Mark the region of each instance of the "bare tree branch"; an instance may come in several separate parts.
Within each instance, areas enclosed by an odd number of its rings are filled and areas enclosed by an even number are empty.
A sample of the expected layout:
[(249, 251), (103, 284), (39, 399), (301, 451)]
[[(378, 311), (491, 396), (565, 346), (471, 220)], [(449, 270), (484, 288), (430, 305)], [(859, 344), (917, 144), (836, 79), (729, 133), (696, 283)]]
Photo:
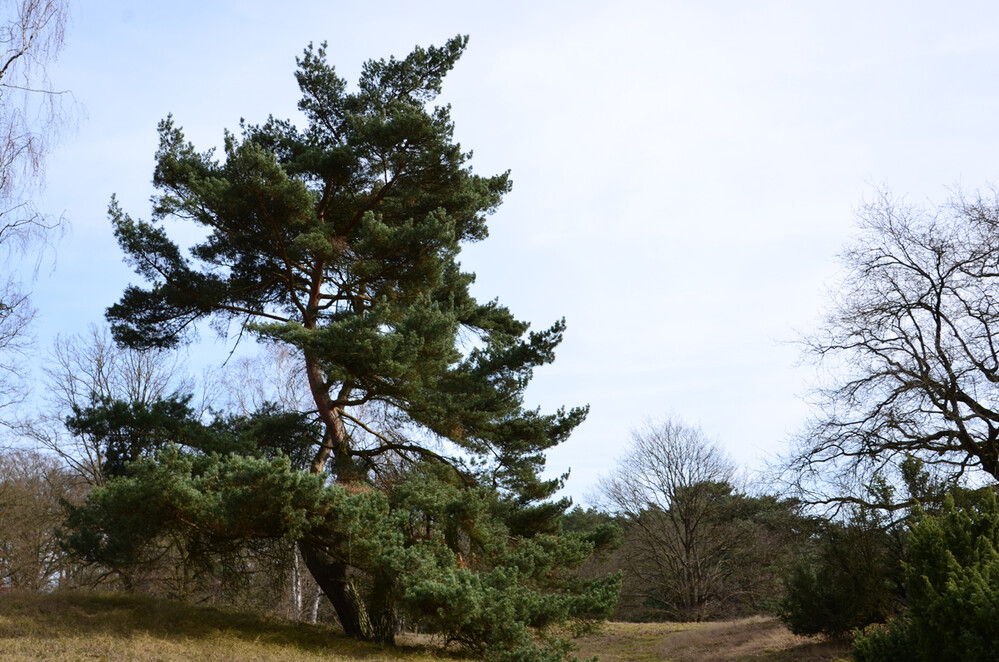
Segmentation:
[(999, 204), (997, 194), (967, 198), (960, 195), (934, 209), (909, 206), (882, 192), (861, 210), (861, 236), (841, 255), (847, 274), (819, 332), (804, 339), (807, 352), (830, 376), (816, 394), (820, 412), (797, 440), (786, 467), (803, 496), (817, 502), (827, 501), (830, 495), (879, 473), (889, 473), (907, 456), (915, 456), (953, 481), (978, 470), (999, 479)]
[[(18, 260), (45, 243), (62, 224), (41, 214), (33, 205), (33, 195), (41, 184), (45, 157), (66, 117), (60, 98), (64, 93), (51, 89), (45, 68), (55, 60), (62, 46), (68, 15), (68, 0), (21, 0), (14, 3), (6, 3), (0, 16), (0, 268), (9, 275), (15, 271)], [(0, 409), (17, 403), (25, 397), (23, 353), (30, 341), (27, 330), (34, 313), (26, 294), (26, 287), (11, 276), (0, 287)], [(37, 270), (41, 256), (39, 251), (33, 259)]]
[(102, 462), (102, 450), (92, 438), (67, 435), (65, 420), (76, 409), (84, 408), (103, 400), (119, 400), (149, 404), (177, 393), (192, 393), (196, 390), (194, 380), (188, 375), (183, 361), (177, 354), (157, 350), (142, 352), (120, 347), (115, 344), (107, 329), (92, 326), (87, 334), (56, 338), (47, 363), (43, 368), (45, 376), (45, 410), (19, 425), (21, 432), (39, 446), (58, 455), (89, 484), (100, 485), (105, 481)]

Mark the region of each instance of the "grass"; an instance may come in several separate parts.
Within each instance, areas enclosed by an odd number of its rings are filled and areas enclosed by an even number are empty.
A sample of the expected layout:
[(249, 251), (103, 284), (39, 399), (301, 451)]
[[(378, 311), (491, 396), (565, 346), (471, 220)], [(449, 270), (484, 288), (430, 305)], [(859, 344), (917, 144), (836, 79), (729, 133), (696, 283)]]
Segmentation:
[(601, 631), (578, 640), (580, 657), (599, 655), (601, 662), (645, 662), (660, 661), (683, 662), (807, 662), (848, 661), (848, 643), (794, 636), (775, 618), (752, 617), (733, 621), (706, 623), (607, 623)]
[(424, 647), (406, 646), (394, 648), (356, 642), (327, 627), (282, 622), (242, 613), (127, 595), (72, 593), (39, 594), (10, 591), (0, 593), (0, 659), (6, 662), (69, 661), (134, 662), (185, 662), (189, 661), (292, 662), (390, 661), (427, 662), (456, 659)]
[[(120, 594), (63, 593), (43, 594), (9, 591), (0, 592), (0, 660), (7, 662), (77, 662), (179, 662), (196, 661), (285, 662), (435, 662), (464, 660), (426, 645), (413, 644), (426, 638), (402, 638), (405, 645), (393, 648), (357, 642), (328, 627), (284, 622), (249, 614)], [(598, 655), (603, 662), (804, 662), (847, 660), (847, 644), (794, 637), (774, 619), (752, 618), (720, 623), (690, 624), (607, 623), (601, 631), (578, 640), (580, 658)]]

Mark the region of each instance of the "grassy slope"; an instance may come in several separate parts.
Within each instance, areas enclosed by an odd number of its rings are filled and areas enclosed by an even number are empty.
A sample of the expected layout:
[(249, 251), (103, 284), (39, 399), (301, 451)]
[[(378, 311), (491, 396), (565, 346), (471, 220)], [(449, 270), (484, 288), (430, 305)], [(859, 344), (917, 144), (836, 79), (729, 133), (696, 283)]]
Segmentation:
[[(36, 594), (0, 591), (0, 660), (7, 662), (51, 661), (156, 662), (207, 661), (280, 662), (381, 662), (385, 661), (426, 662), (461, 659), (416, 646), (389, 648), (352, 641), (330, 628), (273, 621), (252, 615), (125, 595), (103, 595), (79, 593)], [(848, 659), (845, 644), (824, 643), (792, 636), (773, 619), (754, 618), (722, 623), (694, 624), (652, 624), (608, 623), (601, 632), (579, 640), (581, 658), (599, 655), (602, 662), (650, 662), (657, 659), (680, 662), (807, 662)]]
[(327, 662), (364, 660), (368, 662), (396, 661), (425, 662), (444, 659), (425, 649), (411, 648), (389, 648), (353, 641), (328, 628), (279, 622), (251, 615), (132, 596), (65, 593), (43, 595), (15, 592), (0, 592), (0, 660), (6, 662), (99, 660), (105, 662), (170, 662), (238, 660), (242, 662)]

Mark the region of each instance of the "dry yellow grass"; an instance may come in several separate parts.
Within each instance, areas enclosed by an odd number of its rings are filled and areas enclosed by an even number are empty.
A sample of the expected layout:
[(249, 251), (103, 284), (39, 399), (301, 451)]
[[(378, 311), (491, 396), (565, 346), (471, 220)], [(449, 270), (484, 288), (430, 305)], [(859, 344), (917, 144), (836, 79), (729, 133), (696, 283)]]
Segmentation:
[(369, 662), (397, 661), (426, 662), (455, 659), (426, 648), (408, 647), (392, 648), (356, 642), (329, 628), (273, 621), (252, 615), (132, 596), (67, 593), (43, 594), (4, 592), (0, 594), (0, 660), (7, 662), (52, 661), (151, 662), (226, 661), (257, 662), (338, 662), (362, 660)]
[[(320, 662), (442, 662), (458, 662), (464, 659), (415, 642), (427, 642), (426, 637), (403, 637), (404, 646), (393, 648), (355, 642), (329, 627), (287, 623), (247, 614), (119, 594), (104, 595), (80, 593), (42, 594), (0, 591), (0, 659), (4, 662), (190, 662)], [(690, 624), (609, 623), (599, 632), (578, 640), (580, 657), (599, 656), (602, 662), (814, 662), (848, 659), (846, 644), (795, 637), (773, 619), (754, 618), (722, 623)]]
[(691, 624), (659, 623), (607, 623), (601, 631), (578, 640), (580, 657), (598, 655), (602, 662), (644, 662), (661, 661), (684, 662), (821, 662), (848, 659), (848, 643), (794, 636), (775, 619), (755, 617), (726, 622)]

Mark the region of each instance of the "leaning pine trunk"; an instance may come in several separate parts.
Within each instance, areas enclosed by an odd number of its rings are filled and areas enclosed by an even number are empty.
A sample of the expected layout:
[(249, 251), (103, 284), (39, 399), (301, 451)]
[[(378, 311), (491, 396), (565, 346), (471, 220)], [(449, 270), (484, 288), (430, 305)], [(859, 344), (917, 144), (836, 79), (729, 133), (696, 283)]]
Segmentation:
[(321, 589), (330, 601), (337, 615), (345, 634), (356, 639), (371, 641), (376, 639), (375, 632), (363, 602), (348, 574), (349, 565), (336, 559), (324, 551), (302, 542), (299, 546), (307, 567)]

